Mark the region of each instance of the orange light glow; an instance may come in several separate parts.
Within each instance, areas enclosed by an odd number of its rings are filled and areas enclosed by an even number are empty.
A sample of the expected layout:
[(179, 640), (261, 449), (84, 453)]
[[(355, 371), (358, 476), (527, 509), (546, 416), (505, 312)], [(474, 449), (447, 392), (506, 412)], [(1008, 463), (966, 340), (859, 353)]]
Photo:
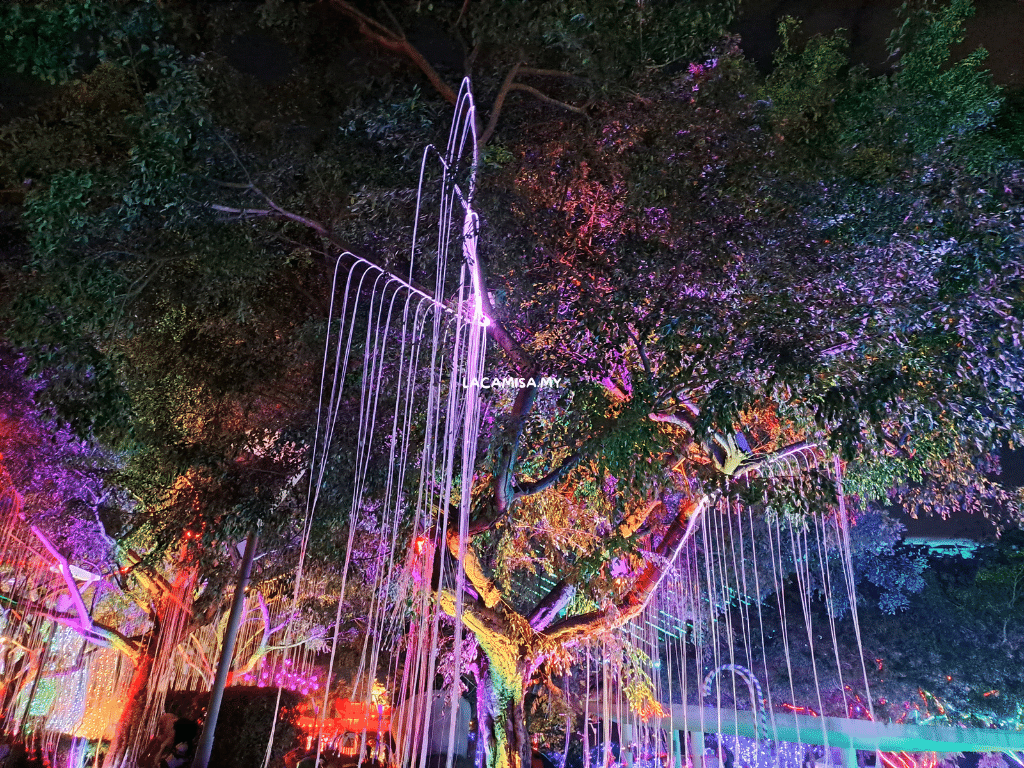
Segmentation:
[(654, 718), (663, 718), (669, 716), (658, 701), (652, 699), (644, 703), (640, 709), (639, 714), (643, 722), (647, 722)]

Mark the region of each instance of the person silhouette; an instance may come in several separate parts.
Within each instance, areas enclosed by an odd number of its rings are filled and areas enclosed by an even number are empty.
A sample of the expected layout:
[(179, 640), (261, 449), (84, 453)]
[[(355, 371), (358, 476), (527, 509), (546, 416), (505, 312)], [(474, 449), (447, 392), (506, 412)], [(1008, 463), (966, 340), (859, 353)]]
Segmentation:
[(195, 754), (195, 743), (200, 731), (199, 725), (195, 721), (185, 718), (180, 718), (173, 723), (173, 740), (163, 750), (158, 764), (159, 768), (186, 768), (190, 765)]

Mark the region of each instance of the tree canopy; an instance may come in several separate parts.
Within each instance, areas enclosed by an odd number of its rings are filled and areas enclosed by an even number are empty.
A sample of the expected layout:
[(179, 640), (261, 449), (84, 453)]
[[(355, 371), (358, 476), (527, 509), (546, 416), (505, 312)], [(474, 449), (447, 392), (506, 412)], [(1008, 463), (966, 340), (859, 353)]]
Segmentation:
[[(493, 667), (501, 642), (516, 646), (521, 689), (552, 653), (550, 642), (610, 628), (649, 598), (703, 499), (735, 499), (794, 525), (837, 500), (833, 460), (839, 461), (855, 513), (885, 529), (885, 505), (938, 516), (962, 507), (1017, 525), (1020, 493), (998, 484), (998, 452), (1023, 441), (1022, 232), (1024, 169), (1010, 108), (983, 71), (983, 51), (949, 61), (971, 6), (964, 0), (909, 10), (890, 43), (897, 58), (890, 72), (874, 77), (847, 61), (842, 35), (801, 41), (796, 21), (786, 21), (772, 73), (760, 75), (727, 32), (734, 2), (395, 2), (381, 11), (371, 3), (266, 1), (257, 5), (43, 0), (3, 7), (1, 69), (38, 79), (36, 103), (0, 126), (0, 184), (5, 208), (2, 295), (12, 378), (27, 358), (34, 403), (61, 425), (54, 433), (110, 457), (101, 525), (117, 543), (144, 542), (147, 557), (192, 562), (217, 596), (235, 543), (257, 526), (268, 553), (260, 575), (269, 584), (292, 569), (310, 482), (306, 470), (316, 425), (316, 401), (335, 258), (348, 248), (395, 273), (408, 273), (420, 153), (426, 143), (441, 144), (459, 79), (470, 74), (479, 102), (477, 192), (493, 348), (487, 372), (494, 378), (546, 376), (571, 382), (552, 391), (531, 387), (486, 393), (467, 559), (474, 597), (465, 611)], [(312, 541), (327, 574), (343, 556), (355, 461), (350, 444), (334, 448)], [(892, 610), (922, 586), (920, 561), (892, 556), (883, 568), (865, 539), (858, 566)], [(356, 545), (380, 553), (374, 504), (367, 504)], [(765, 470), (796, 451), (812, 457), (795, 479)], [(279, 51), (276, 65), (247, 66), (240, 50), (251, 44)], [(555, 574), (558, 583), (536, 601), (521, 586)], [(1012, 578), (1009, 553), (981, 581)], [(338, 419), (354, 423), (359, 405), (351, 400)]]

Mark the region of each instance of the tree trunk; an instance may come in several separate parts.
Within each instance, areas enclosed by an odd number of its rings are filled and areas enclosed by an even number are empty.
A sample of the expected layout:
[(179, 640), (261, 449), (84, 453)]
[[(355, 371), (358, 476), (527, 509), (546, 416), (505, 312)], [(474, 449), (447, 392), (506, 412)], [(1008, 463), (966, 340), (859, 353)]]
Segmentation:
[(486, 659), (478, 679), (478, 704), (479, 738), (483, 745), (487, 768), (530, 768), (532, 751), (526, 724), (526, 713), (524, 704), (527, 673), (530, 666), (517, 644), (508, 637), (493, 631), (476, 635)]
[[(157, 653), (172, 653), (188, 631), (182, 620), (183, 614), (191, 615), (191, 604), (183, 600), (194, 575), (183, 569), (178, 574), (173, 584), (167, 586), (157, 601), (153, 621), (154, 628), (147, 641), (139, 644), (139, 653), (132, 658), (135, 667), (124, 708), (115, 728), (115, 733), (102, 768), (135, 768), (125, 764), (126, 758), (132, 757), (131, 750), (134, 742), (144, 746), (153, 734), (141, 733), (147, 708), (152, 700), (152, 674), (157, 662)], [(168, 632), (174, 633), (174, 637), (165, 637)]]
[(484, 707), (478, 714), (487, 768), (529, 768), (531, 763), (531, 749), (529, 735), (527, 731), (524, 701), (524, 686), (521, 678), (505, 681), (496, 680), (488, 670), (482, 677), (482, 695), (477, 699)]
[(114, 736), (103, 764), (103, 768), (121, 768), (134, 736), (143, 725), (142, 721), (149, 698), (149, 683), (156, 660), (155, 656), (156, 638), (152, 642), (145, 646), (143, 651), (135, 660), (135, 667), (125, 706), (116, 726)]

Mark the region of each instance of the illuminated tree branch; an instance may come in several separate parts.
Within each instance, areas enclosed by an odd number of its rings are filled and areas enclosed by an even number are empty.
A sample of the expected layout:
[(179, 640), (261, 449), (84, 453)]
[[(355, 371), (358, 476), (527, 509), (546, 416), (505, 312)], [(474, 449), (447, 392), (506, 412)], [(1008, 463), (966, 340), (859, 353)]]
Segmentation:
[(0, 593), (6, 599), (18, 605), (28, 614), (52, 621), (75, 631), (89, 642), (104, 648), (113, 648), (125, 654), (135, 663), (143, 651), (139, 642), (106, 625), (91, 620), (89, 627), (84, 626), (77, 615), (53, 610), (37, 602), (4, 593)]
[(533, 629), (539, 632), (549, 626), (563, 609), (567, 607), (577, 592), (575, 585), (565, 580), (560, 580), (536, 606), (527, 618), (528, 622)]
[(559, 466), (537, 481), (521, 483), (515, 495), (516, 499), (540, 493), (562, 482), (575, 467), (585, 458), (596, 450), (593, 446), (587, 446), (586, 450), (582, 448), (563, 460)]
[(356, 8), (344, 0), (329, 0), (331, 6), (355, 22), (361, 34), (370, 41), (406, 58), (425, 76), (437, 92), (450, 104), (454, 106), (457, 101), (457, 95), (426, 59), (407, 39), (404, 34), (394, 32)]
[(652, 413), (648, 416), (652, 421), (669, 424), (683, 428), (692, 434), (694, 431), (694, 423), (692, 418), (682, 413), (677, 412), (672, 414), (660, 413)]
[(649, 562), (628, 593), (613, 607), (566, 618), (548, 628), (544, 635), (548, 642), (558, 644), (618, 628), (635, 618), (644, 610), (685, 544), (691, 538), (710, 503), (710, 498), (704, 495), (701, 499), (684, 504), (655, 551), (657, 559)]
[[(466, 577), (477, 593), (479, 598), (487, 608), (493, 608), (500, 603), (502, 595), (492, 580), (487, 577), (481, 564), (472, 547), (467, 544), (463, 559), (463, 566)], [(456, 558), (460, 557), (460, 537), (457, 530), (448, 530), (446, 537), (447, 547), (452, 556)]]
[(58, 571), (64, 580), (67, 586), (70, 597), (74, 605), (79, 618), (79, 627), (86, 632), (91, 632), (93, 628), (92, 618), (86, 607), (68, 561), (56, 548), (37, 526), (31, 526), (30, 529), (57, 562)]

